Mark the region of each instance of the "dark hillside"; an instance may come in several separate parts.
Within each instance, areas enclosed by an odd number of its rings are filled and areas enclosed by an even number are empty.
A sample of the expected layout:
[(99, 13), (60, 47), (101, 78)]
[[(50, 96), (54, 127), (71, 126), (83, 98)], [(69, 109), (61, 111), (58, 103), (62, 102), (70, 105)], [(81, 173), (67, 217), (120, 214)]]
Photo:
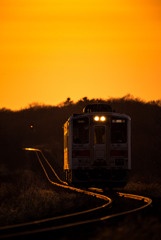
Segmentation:
[(117, 99), (110, 99), (106, 101), (101, 99), (94, 99), (90, 100), (86, 97), (80, 100), (76, 103), (74, 103), (68, 98), (65, 102), (58, 106), (49, 106), (31, 105), (30, 108), (14, 112), (6, 109), (0, 109), (0, 164), (5, 164), (9, 168), (13, 170), (22, 166), (24, 166), (24, 160), (22, 148), (25, 147), (38, 147), (50, 150), (53, 157), (63, 169), (63, 131), (62, 127), (65, 121), (74, 113), (81, 113), (84, 106), (88, 104), (97, 103), (107, 103), (111, 105), (113, 110), (120, 113), (124, 113), (130, 116), (132, 120), (132, 163), (131, 180), (135, 181), (152, 182), (161, 182), (160, 170), (161, 166), (160, 160), (161, 156), (160, 143), (161, 145), (161, 107), (159, 106), (160, 102), (152, 102), (146, 103), (138, 99), (134, 99), (130, 95)]

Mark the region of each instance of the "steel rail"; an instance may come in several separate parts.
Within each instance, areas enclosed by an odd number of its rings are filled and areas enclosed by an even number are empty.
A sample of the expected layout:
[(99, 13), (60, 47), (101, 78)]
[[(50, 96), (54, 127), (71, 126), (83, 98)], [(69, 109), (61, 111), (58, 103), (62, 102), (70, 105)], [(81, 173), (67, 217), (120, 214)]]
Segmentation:
[[(37, 149), (30, 148), (26, 148), (23, 150), (34, 151), (35, 151), (36, 154), (40, 164), (47, 178), (50, 183), (59, 187), (66, 188), (64, 189), (69, 189), (75, 191), (79, 193), (84, 193), (84, 194), (93, 196), (103, 200), (107, 201), (107, 203), (98, 207), (79, 212), (75, 213), (69, 214), (64, 215), (46, 219), (34, 221), (27, 223), (18, 224), (6, 226), (4, 227), (0, 227), (0, 239), (3, 238), (5, 238), (23, 235), (26, 234), (30, 234), (34, 232), (40, 232), (43, 230), (39, 229), (38, 229), (30, 231), (24, 231), (27, 228), (34, 227), (32, 226), (37, 226), (44, 223), (51, 222), (67, 218), (70, 218), (96, 211), (105, 208), (110, 205), (111, 205), (112, 201), (113, 200), (108, 197), (97, 193), (95, 193), (81, 189), (69, 186), (68, 183), (65, 182), (60, 179), (53, 168), (52, 167), (47, 160), (41, 150)], [(38, 154), (38, 152), (40, 152), (42, 156), (49, 166), (57, 178), (63, 185), (52, 181), (51, 180), (48, 175), (46, 170)], [(10, 231), (14, 233), (7, 234), (7, 231)], [(24, 230), (20, 230), (23, 229), (25, 229)], [(16, 232), (19, 231), (21, 232)]]
[[(33, 230), (20, 232), (6, 235), (2, 236), (2, 238), (7, 238), (12, 236), (13, 237), (22, 236), (26, 235), (39, 233), (51, 231), (62, 229), (69, 228), (77, 226), (82, 225), (104, 221), (114, 218), (129, 214), (143, 209), (144, 208), (149, 207), (152, 202), (153, 201), (149, 198), (141, 196), (130, 194), (122, 193), (118, 192), (119, 196), (127, 198), (129, 198), (138, 200), (142, 201), (143, 199), (147, 204), (141, 207), (127, 211), (120, 213), (114, 214), (99, 218), (87, 220), (80, 221), (72, 223), (60, 225), (58, 226), (47, 227), (42, 229), (35, 229)], [(39, 223), (47, 221), (52, 219), (44, 219), (46, 220), (36, 221), (33, 223), (41, 224)], [(55, 220), (59, 218), (62, 218), (60, 217), (56, 217)], [(28, 226), (30, 226), (27, 224), (22, 224)], [(68, 217), (68, 215), (65, 216)], [(21, 226), (23, 225), (21, 224), (20, 224)], [(31, 222), (30, 224), (32, 224)]]
[[(41, 165), (42, 165), (44, 171), (48, 179), (51, 183), (61, 187), (67, 188), (72, 190), (87, 194), (93, 196), (93, 192), (89, 191), (87, 191), (80, 189), (69, 186), (65, 186), (51, 181), (46, 172), (45, 168), (44, 168), (38, 155), (37, 152), (40, 152), (47, 163), (52, 170), (55, 175), (59, 181), (67, 185), (69, 184), (65, 182), (60, 179), (52, 167), (49, 163), (40, 149), (28, 148), (23, 149), (25, 150), (29, 150), (36, 151), (37, 156)], [(134, 209), (126, 212), (128, 213), (140, 210), (149, 206), (152, 204), (152, 200), (150, 198), (142, 196), (132, 194), (117, 192), (117, 194), (121, 197), (129, 198), (146, 202), (147, 204), (143, 206), (136, 209)], [(107, 201), (108, 199), (111, 205), (112, 201), (112, 200), (106, 196), (105, 195), (97, 194), (94, 193), (96, 197), (98, 197)], [(122, 215), (125, 213), (120, 213), (117, 215)]]
[[(135, 212), (143, 209), (146, 208), (152, 204), (152, 200), (150, 198), (142, 196), (132, 194), (117, 192), (117, 194), (121, 197), (122, 197), (138, 200), (143, 201), (148, 204), (146, 204), (143, 206), (132, 210), (126, 211), (125, 212), (116, 214), (109, 216), (104, 217), (99, 220), (104, 220), (112, 217), (112, 216), (114, 217), (128, 214), (129, 213)], [(45, 160), (48, 164), (58, 179), (60, 181), (64, 183), (64, 181), (60, 180), (60, 179), (45, 157), (41, 150), (37, 149), (36, 150), (40, 152), (41, 152), (41, 153)], [(81, 192), (87, 194), (91, 195), (91, 192), (89, 191), (83, 191), (85, 190), (75, 188), (68, 186), (69, 189)], [(100, 198), (100, 195), (102, 199), (104, 199), (104, 195), (103, 195), (97, 194), (99, 195), (94, 195)], [(112, 204), (112, 199), (111, 202)], [(44, 170), (45, 172), (45, 169)], [(106, 204), (105, 205), (106, 207)]]
[[(53, 184), (64, 188), (73, 190), (78, 192), (83, 193), (94, 196), (107, 201), (109, 202), (99, 207), (76, 213), (69, 214), (62, 216), (35, 221), (27, 223), (13, 225), (0, 228), (0, 235), (4, 230), (4, 233), (0, 238), (5, 238), (19, 236), (33, 234), (38, 233), (55, 230), (72, 227), (85, 224), (103, 221), (128, 214), (141, 210), (151, 205), (152, 201), (151, 199), (143, 196), (139, 196), (137, 195), (118, 192), (117, 194), (121, 197), (129, 198), (137, 200), (144, 201), (146, 204), (143, 206), (127, 211), (102, 217), (101, 217), (94, 219), (79, 221), (66, 224), (62, 224), (58, 226), (56, 226), (46, 227), (42, 229), (38, 228), (30, 230), (27, 229), (31, 227), (38, 225), (46, 223), (53, 221), (52, 222), (62, 219), (69, 218), (83, 214), (98, 210), (106, 207), (112, 203), (111, 199), (104, 195), (81, 189), (79, 189), (69, 186), (66, 184), (63, 185), (52, 181), (51, 180), (48, 175), (37, 152), (40, 152), (43, 157), (47, 163), (54, 173), (58, 180), (60, 179), (60, 182), (65, 183), (67, 182), (62, 181), (55, 172), (51, 165), (48, 162), (41, 150), (38, 149), (28, 148), (23, 149), (26, 150), (35, 151), (38, 159), (41, 165), (48, 180)], [(21, 230), (22, 231), (9, 234), (5, 234), (6, 229), (7, 230), (13, 230), (15, 231), (21, 228)]]
[[(24, 148), (24, 150), (33, 151), (35, 151), (40, 164), (43, 169), (44, 172), (49, 182), (53, 184), (54, 185), (68, 189), (81, 193), (85, 193), (84, 194), (93, 196), (97, 197), (101, 199), (105, 199), (103, 200), (108, 201), (108, 205), (110, 205), (112, 202), (113, 201), (109, 198), (107, 196), (96, 193), (94, 193), (90, 191), (88, 191), (81, 189), (76, 188), (68, 185), (68, 183), (61, 180), (58, 176), (55, 171), (49, 163), (40, 149), (30, 148)], [(48, 175), (46, 171), (44, 166), (43, 165), (37, 152), (40, 152), (44, 159), (47, 163), (59, 181), (63, 183), (64, 185), (51, 181), (51, 180)]]
[(55, 171), (50, 164), (46, 158), (41, 150), (40, 151), (40, 152), (47, 163), (56, 177), (59, 181), (65, 185), (70, 185), (66, 182), (61, 180), (58, 176)]
[[(77, 192), (82, 193), (89, 195), (98, 197), (98, 198), (106, 200), (104, 201), (108, 201), (108, 204), (104, 204), (106, 205), (110, 205), (112, 202), (112, 200), (108, 197), (107, 196), (96, 193), (95, 193), (81, 189), (70, 186), (66, 184), (67, 185), (63, 185), (52, 181), (51, 180), (48, 175), (46, 171), (44, 166), (43, 166), (42, 162), (39, 157), (37, 151), (36, 153), (37, 157), (43, 169), (46, 176), (50, 183), (52, 183), (54, 185), (64, 188), (72, 190)], [(49, 167), (53, 170), (51, 171), (55, 172), (51, 165), (49, 163)], [(65, 183), (62, 181), (61, 181), (61, 182)], [(41, 150), (40, 152), (42, 153)], [(48, 164), (48, 161), (47, 162)]]

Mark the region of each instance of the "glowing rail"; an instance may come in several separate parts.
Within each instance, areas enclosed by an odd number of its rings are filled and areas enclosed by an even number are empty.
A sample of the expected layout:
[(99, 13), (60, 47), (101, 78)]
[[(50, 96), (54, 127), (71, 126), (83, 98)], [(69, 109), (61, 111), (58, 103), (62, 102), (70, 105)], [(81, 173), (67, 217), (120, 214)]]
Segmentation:
[[(27, 235), (31, 234), (44, 232), (48, 231), (61, 229), (91, 223), (102, 221), (128, 214), (134, 212), (141, 210), (151, 205), (152, 201), (151, 199), (146, 197), (130, 194), (118, 192), (118, 195), (121, 197), (129, 198), (138, 200), (142, 201), (142, 200), (146, 203), (144, 206), (134, 209), (120, 213), (94, 219), (79, 221), (66, 224), (61, 224), (57, 226), (57, 221), (61, 220), (62, 219), (68, 218), (68, 220), (75, 217), (75, 216), (84, 214), (101, 209), (106, 207), (112, 203), (112, 200), (106, 196), (96, 193), (75, 188), (67, 185), (67, 183), (61, 180), (57, 175), (52, 167), (48, 162), (41, 150), (33, 148), (24, 148), (24, 150), (31, 151), (35, 151), (39, 161), (43, 169), (48, 180), (53, 184), (64, 188), (73, 190), (78, 192), (87, 194), (93, 196), (95, 196), (101, 199), (108, 201), (108, 203), (107, 203), (102, 206), (84, 211), (76, 213), (66, 215), (53, 218), (45, 219), (37, 221), (9, 226), (3, 227), (0, 228), (0, 239), (4, 238)], [(48, 164), (59, 181), (63, 183), (63, 184), (56, 183), (50, 180), (50, 179), (46, 171), (38, 154), (38, 151), (42, 155), (44, 159)], [(40, 229), (40, 224), (43, 224), (48, 222), (52, 222), (53, 227), (47, 227)]]
[[(85, 191), (87, 190), (80, 189), (73, 187), (69, 186), (67, 182), (62, 181), (58, 176), (52, 167), (49, 163), (40, 149), (30, 148), (24, 148), (24, 150), (31, 151), (35, 151), (38, 159), (41, 165), (48, 180), (48, 181), (54, 185), (65, 188), (81, 193), (87, 194), (88, 195), (95, 196), (101, 199), (105, 199), (103, 200), (108, 201), (108, 202), (109, 203), (104, 205), (108, 205), (112, 203), (112, 200), (106, 196), (98, 194), (99, 193), (94, 193), (90, 191)], [(48, 175), (46, 171), (44, 166), (43, 165), (37, 152), (40, 152), (44, 159), (47, 163), (59, 181), (64, 184), (64, 185), (51, 181), (51, 180)]]

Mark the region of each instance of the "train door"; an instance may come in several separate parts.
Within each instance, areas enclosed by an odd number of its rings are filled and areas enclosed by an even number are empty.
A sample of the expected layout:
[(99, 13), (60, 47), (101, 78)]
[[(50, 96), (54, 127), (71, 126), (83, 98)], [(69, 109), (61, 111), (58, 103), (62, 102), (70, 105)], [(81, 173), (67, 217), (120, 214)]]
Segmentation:
[(97, 166), (102, 166), (106, 165), (106, 126), (104, 125), (95, 125), (94, 128), (94, 165)]

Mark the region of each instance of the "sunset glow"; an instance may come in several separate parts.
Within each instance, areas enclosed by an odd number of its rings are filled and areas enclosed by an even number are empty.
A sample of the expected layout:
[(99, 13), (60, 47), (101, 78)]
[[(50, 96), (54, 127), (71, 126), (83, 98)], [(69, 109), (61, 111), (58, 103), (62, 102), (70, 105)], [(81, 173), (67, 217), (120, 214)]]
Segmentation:
[(33, 102), (55, 105), (65, 101), (68, 96), (74, 101), (76, 101), (83, 97), (108, 99), (110, 97), (121, 97), (129, 93), (146, 101), (161, 99), (161, 2), (156, 0), (86, 0), (0, 0), (0, 77), (1, 81), (0, 96), (0, 108), (5, 107), (13, 110), (23, 108)]

